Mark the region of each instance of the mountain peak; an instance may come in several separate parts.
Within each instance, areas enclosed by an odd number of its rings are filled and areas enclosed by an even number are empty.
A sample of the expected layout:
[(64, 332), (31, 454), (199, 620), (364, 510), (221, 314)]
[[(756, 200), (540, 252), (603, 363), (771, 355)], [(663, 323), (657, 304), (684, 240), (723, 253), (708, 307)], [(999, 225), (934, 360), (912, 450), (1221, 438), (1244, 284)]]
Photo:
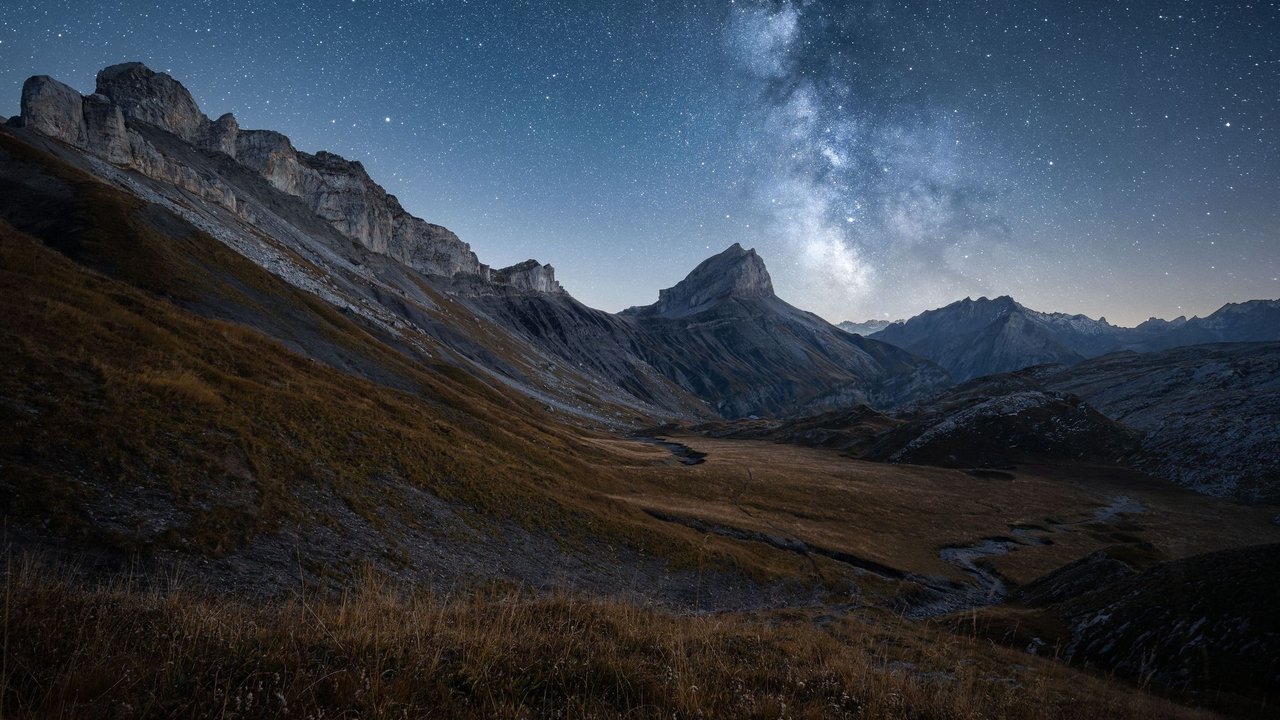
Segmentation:
[(694, 314), (730, 298), (768, 298), (774, 295), (771, 280), (763, 261), (754, 249), (745, 249), (736, 241), (729, 248), (703, 261), (681, 281), (674, 286), (659, 292), (659, 299), (654, 308), (657, 314), (676, 317)]
[(211, 122), (202, 112), (189, 91), (179, 82), (167, 74), (155, 72), (140, 62), (128, 62), (109, 66), (99, 71), (96, 77), (96, 93), (103, 95), (119, 106), (126, 117), (133, 118), (164, 129), (194, 144), (203, 144)]

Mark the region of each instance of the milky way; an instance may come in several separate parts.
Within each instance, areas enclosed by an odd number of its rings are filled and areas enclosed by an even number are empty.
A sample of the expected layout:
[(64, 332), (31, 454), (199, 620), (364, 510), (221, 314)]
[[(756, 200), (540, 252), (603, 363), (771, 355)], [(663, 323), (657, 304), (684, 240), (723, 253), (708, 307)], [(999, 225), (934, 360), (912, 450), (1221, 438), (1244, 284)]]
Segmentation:
[(1085, 313), (1131, 324), (1152, 315), (1206, 314), (1227, 301), (1280, 296), (1280, 6), (1275, 3), (919, 2), (524, 2), (509, 0), (155, 3), (109, 0), (102, 2), (8, 2), (0, 19), (0, 113), (13, 115), (24, 77), (49, 73), (88, 93), (96, 68), (135, 59), (179, 77), (211, 115), (234, 111), (244, 126), (280, 129), (306, 150), (329, 149), (359, 160), (413, 212), (457, 231), (485, 261), (499, 266), (531, 257), (555, 264), (567, 289), (589, 304), (611, 310), (649, 302), (704, 257), (736, 241), (759, 248), (784, 299), (834, 320), (905, 316), (966, 296), (1009, 294), (1035, 308)]

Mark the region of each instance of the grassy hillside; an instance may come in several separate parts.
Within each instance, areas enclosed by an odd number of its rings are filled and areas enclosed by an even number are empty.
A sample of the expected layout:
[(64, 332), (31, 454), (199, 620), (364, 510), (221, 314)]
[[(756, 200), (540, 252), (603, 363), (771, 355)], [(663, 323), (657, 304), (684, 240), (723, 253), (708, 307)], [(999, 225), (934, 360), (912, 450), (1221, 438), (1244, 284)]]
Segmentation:
[[(9, 309), (0, 318), (0, 341), (6, 349), (0, 383), (0, 497), (8, 517), (37, 531), (127, 553), (170, 549), (214, 557), (245, 546), (261, 535), (296, 526), (339, 526), (346, 515), (378, 534), (381, 555), (404, 555), (389, 527), (421, 527), (424, 503), (442, 504), (485, 532), (506, 524), (554, 531), (561, 536), (646, 536), (632, 525), (641, 515), (604, 518), (586, 486), (608, 475), (609, 454), (593, 446), (590, 464), (580, 458), (583, 439), (519, 396), (495, 390), (449, 364), (423, 364), (321, 301), (288, 285), (183, 222), (0, 134), (6, 164), (4, 216), (32, 233), (0, 219), (0, 293)], [(281, 332), (278, 340), (245, 324)], [(641, 541), (650, 548), (663, 546), (660, 537)], [(328, 363), (296, 352), (314, 351)], [(359, 369), (344, 373), (334, 363)]]
[(337, 600), (300, 595), (263, 606), (174, 590), (142, 593), (124, 586), (94, 589), (74, 588), (30, 564), (6, 576), (6, 644), (3, 708), (6, 717), (138, 718), (411, 717), (486, 718), (571, 717), (622, 718), (1204, 718), (1213, 717), (1053, 663), (925, 628), (904, 631), (892, 623), (813, 617), (804, 613), (680, 617), (627, 605), (570, 596), (534, 598), (503, 589), (452, 597), (401, 594), (372, 578), (360, 591)]

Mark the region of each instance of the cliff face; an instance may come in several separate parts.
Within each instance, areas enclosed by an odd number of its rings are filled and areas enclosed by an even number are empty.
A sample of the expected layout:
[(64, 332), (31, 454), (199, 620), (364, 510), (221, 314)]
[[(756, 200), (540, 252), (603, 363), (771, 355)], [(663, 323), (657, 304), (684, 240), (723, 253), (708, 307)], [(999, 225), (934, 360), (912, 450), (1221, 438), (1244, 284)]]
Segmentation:
[(737, 242), (728, 249), (702, 262), (683, 280), (672, 287), (660, 291), (658, 302), (652, 307), (655, 314), (667, 317), (681, 317), (695, 314), (729, 298), (766, 298), (774, 296), (771, 279), (763, 262), (754, 249), (745, 250)]
[[(46, 76), (33, 77), (24, 85), (21, 116), (12, 122), (81, 149), (109, 162), (177, 186), (194, 195), (237, 213), (245, 212), (234, 188), (216, 175), (194, 173), (188, 164), (172, 157), (142, 131), (140, 125), (159, 128), (190, 145), (211, 152), (222, 153), (254, 171), (279, 190), (303, 200), (307, 206), (345, 236), (371, 250), (393, 258), (424, 274), (448, 276), (476, 276), (485, 283), (495, 279), (486, 265), (452, 231), (410, 215), (396, 199), (370, 178), (361, 164), (328, 152), (309, 154), (296, 150), (287, 136), (270, 130), (241, 130), (234, 116), (228, 113), (213, 121), (206, 117), (185, 87), (167, 74), (156, 73), (138, 62), (107, 67), (98, 74), (96, 92), (84, 98), (72, 88)], [(518, 271), (509, 275), (521, 289), (554, 292), (559, 290), (552, 267), (540, 265), (535, 278)]]

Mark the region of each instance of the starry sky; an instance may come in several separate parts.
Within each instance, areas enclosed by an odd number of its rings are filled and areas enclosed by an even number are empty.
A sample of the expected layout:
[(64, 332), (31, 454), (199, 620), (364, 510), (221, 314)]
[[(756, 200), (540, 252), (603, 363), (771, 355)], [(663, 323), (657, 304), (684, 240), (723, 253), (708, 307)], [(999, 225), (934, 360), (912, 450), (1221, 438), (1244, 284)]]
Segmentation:
[(326, 149), (359, 161), (413, 213), (453, 229), (494, 267), (533, 257), (553, 264), (565, 288), (587, 304), (611, 311), (652, 301), (702, 259), (736, 241), (759, 250), (782, 298), (831, 320), (905, 317), (968, 296), (1010, 294), (1032, 308), (1104, 316), (1116, 324), (1211, 312), (1226, 301), (1280, 297), (1280, 2), (1009, 0), (963, 2), (822, 0), (388, 0), (147, 2), (135, 0), (5, 0), (0, 19), (0, 115), (16, 115), (22, 81), (46, 73), (90, 93), (97, 68), (136, 59), (183, 81), (209, 116), (234, 111), (242, 127), (278, 129), (307, 151)]

